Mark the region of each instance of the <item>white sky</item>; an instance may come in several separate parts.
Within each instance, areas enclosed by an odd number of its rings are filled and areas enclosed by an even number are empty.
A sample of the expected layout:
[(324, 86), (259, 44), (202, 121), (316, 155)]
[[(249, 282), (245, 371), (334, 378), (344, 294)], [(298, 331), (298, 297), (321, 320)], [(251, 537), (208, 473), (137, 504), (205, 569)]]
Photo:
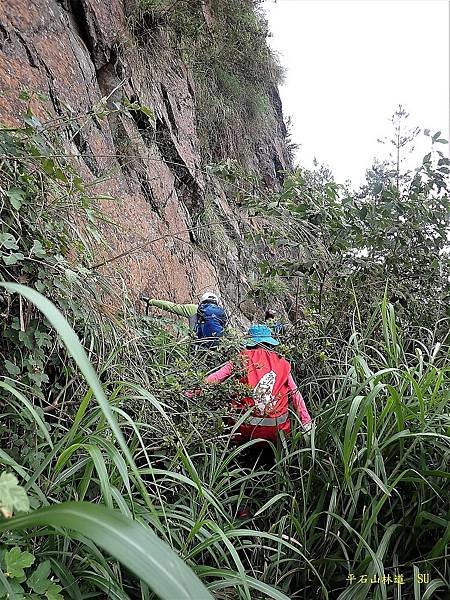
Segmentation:
[[(449, 140), (449, 1), (444, 0), (265, 0), (263, 4), (272, 34), (269, 43), (279, 55), (281, 64), (286, 68), (286, 79), (280, 89), (285, 117), (292, 116), (292, 140), (301, 145), (296, 157), (301, 165), (310, 167), (314, 157), (329, 166), (340, 183), (349, 178), (356, 185), (364, 180), (365, 169), (372, 164), (374, 156), (382, 157), (386, 149), (375, 140), (389, 133), (389, 118), (400, 102), (410, 114), (410, 125), (441, 132)], [(421, 136), (423, 156), (428, 150), (427, 139)], [(443, 151), (449, 146), (439, 145)]]

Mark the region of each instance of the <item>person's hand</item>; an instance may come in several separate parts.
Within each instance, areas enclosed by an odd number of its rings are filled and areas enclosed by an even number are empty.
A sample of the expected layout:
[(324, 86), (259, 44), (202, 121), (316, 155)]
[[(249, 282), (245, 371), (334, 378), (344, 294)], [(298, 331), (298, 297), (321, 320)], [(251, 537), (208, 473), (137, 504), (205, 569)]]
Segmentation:
[(311, 432), (313, 424), (311, 420), (309, 423), (303, 424), (303, 429), (305, 434), (309, 434)]
[(304, 424), (303, 425), (303, 435), (306, 445), (310, 445), (311, 434), (313, 430), (314, 426), (315, 427), (313, 422), (311, 420), (311, 422)]

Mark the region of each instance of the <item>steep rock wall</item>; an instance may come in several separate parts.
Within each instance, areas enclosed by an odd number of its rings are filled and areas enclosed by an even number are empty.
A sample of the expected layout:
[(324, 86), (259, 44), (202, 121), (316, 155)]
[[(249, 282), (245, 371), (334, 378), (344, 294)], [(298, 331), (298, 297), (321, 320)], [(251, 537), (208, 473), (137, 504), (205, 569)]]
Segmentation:
[[(247, 289), (246, 268), (248, 261), (240, 227), (243, 216), (230, 200), (220, 182), (206, 173), (197, 133), (195, 107), (195, 84), (189, 69), (182, 59), (162, 47), (156, 52), (144, 52), (134, 42), (128, 27), (124, 2), (116, 0), (0, 0), (0, 70), (1, 76), (0, 119), (4, 124), (18, 125), (27, 104), (19, 99), (21, 89), (48, 95), (48, 102), (31, 100), (32, 109), (43, 122), (74, 116), (73, 126), (68, 126), (65, 144), (68, 154), (75, 156), (82, 174), (88, 180), (101, 179), (94, 191), (114, 198), (102, 200), (102, 210), (111, 223), (101, 226), (109, 248), (100, 250), (97, 263), (109, 262), (101, 267), (114, 281), (123, 283), (133, 297), (141, 293), (183, 302), (192, 300), (206, 289), (220, 289), (225, 302), (239, 320), (242, 316), (239, 307)], [(271, 100), (277, 117), (277, 126), (270, 137), (255, 144), (256, 152), (248, 160), (269, 185), (277, 186), (280, 171), (290, 167), (284, 139), (285, 133), (278, 93), (274, 87)], [(124, 98), (151, 107), (156, 117), (155, 129), (143, 113), (111, 113), (107, 118), (78, 118), (99, 107), (113, 107)], [(196, 226), (204, 211), (206, 196), (220, 218), (220, 244), (214, 239), (206, 245)], [(212, 26), (214, 17), (208, 2), (201, 2), (206, 26)]]

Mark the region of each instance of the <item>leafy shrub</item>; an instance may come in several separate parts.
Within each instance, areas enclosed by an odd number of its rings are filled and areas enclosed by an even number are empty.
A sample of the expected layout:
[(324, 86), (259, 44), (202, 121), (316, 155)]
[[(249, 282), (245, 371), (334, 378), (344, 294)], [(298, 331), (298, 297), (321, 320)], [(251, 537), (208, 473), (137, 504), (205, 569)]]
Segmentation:
[(404, 326), (413, 328), (422, 327), (425, 336), (440, 321), (444, 327), (439, 334), (444, 334), (448, 315), (449, 281), (448, 257), (449, 197), (448, 176), (450, 161), (437, 145), (446, 141), (436, 136), (430, 151), (414, 171), (397, 173), (395, 164), (377, 164), (375, 170), (369, 170), (367, 183), (357, 193), (335, 183), (330, 172), (324, 168), (311, 171), (300, 169), (288, 175), (280, 193), (268, 196), (249, 197), (248, 206), (270, 223), (263, 237), (273, 249), (271, 258), (260, 261), (260, 269), (264, 277), (282, 276), (292, 289), (300, 290), (301, 304), (291, 297), (291, 303), (296, 305), (294, 320), (300, 317), (303, 309), (315, 312), (324, 326), (323, 335), (344, 339), (350, 335), (353, 315), (346, 307), (353, 306), (355, 297), (360, 311), (359, 318), (365, 322), (375, 303), (380, 301), (386, 290)]
[[(97, 297), (103, 286), (102, 279), (92, 276), (87, 268), (91, 258), (92, 243), (99, 239), (95, 225), (96, 211), (92, 194), (71, 164), (57, 155), (64, 156), (64, 151), (50, 128), (45, 128), (32, 113), (28, 111), (23, 128), (0, 128), (0, 151), (3, 155), (0, 183), (2, 209), (0, 223), (0, 280), (11, 279), (34, 286), (37, 290), (48, 294), (65, 310), (82, 335), (91, 336), (95, 328)], [(68, 371), (62, 366), (66, 356), (48, 326), (35, 311), (22, 300), (11, 302), (4, 295), (0, 299), (3, 313), (0, 353), (3, 358), (1, 372), (15, 378), (42, 402), (51, 403), (62, 391), (68, 380)]]

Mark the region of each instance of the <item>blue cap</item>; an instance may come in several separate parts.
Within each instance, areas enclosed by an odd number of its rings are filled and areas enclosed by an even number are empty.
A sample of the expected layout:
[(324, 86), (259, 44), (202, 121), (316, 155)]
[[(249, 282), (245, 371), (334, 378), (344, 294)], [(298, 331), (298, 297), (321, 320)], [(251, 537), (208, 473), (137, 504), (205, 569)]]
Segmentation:
[(267, 326), (262, 324), (255, 324), (251, 325), (248, 331), (248, 341), (246, 342), (246, 346), (249, 347), (264, 343), (269, 344), (274, 346), (279, 345), (279, 341), (272, 337), (272, 333), (271, 329)]

